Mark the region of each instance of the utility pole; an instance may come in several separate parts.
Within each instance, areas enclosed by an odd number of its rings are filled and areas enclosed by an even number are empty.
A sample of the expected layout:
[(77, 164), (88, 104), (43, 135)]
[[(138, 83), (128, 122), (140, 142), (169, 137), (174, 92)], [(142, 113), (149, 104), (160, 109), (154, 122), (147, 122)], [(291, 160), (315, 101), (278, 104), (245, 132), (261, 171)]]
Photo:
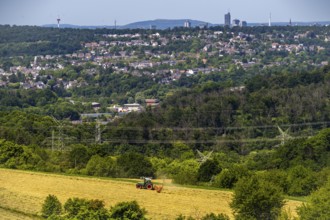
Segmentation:
[(58, 140), (61, 152), (64, 148), (64, 144), (63, 131), (63, 123), (59, 122), (56, 118), (52, 116), (53, 120), (56, 122), (58, 129), (59, 134), (58, 135)]
[(101, 134), (100, 121), (98, 120), (96, 121), (95, 130), (95, 143), (97, 144), (101, 143)]

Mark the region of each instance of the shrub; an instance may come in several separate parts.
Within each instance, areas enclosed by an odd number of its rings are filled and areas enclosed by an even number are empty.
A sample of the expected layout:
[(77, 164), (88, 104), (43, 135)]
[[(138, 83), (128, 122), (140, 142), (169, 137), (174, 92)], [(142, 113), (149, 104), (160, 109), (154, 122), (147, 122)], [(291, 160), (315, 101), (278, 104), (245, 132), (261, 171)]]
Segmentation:
[[(227, 215), (223, 214), (214, 215), (216, 214), (213, 213), (211, 213), (206, 215), (201, 218), (197, 218), (197, 219), (206, 220), (228, 220), (230, 219)], [(174, 220), (194, 220), (196, 219), (191, 216), (187, 217), (186, 217), (181, 214), (182, 215), (180, 215)]]
[(303, 204), (302, 206), (298, 208), (298, 215), (300, 216), (301, 220), (320, 219), (329, 219), (330, 213), (330, 177), (326, 185), (313, 193), (311, 195), (308, 200), (308, 204)]
[(209, 213), (211, 214), (208, 214), (201, 218), (203, 219), (200, 220), (228, 220), (230, 219), (227, 215), (223, 214), (214, 215), (216, 214), (213, 213)]
[(48, 195), (45, 200), (42, 206), (42, 216), (46, 218), (52, 215), (60, 215), (62, 211), (62, 206), (60, 202), (56, 196), (52, 195)]
[(145, 217), (146, 212), (145, 209), (141, 208), (140, 207), (136, 201), (132, 201), (130, 202), (122, 202), (117, 204), (110, 209), (110, 217), (114, 219), (124, 220), (128, 219), (133, 220), (143, 220), (147, 219)]
[(86, 220), (88, 219), (92, 220), (97, 219), (101, 220), (105, 219), (109, 219), (109, 213), (104, 207), (104, 202), (100, 200), (89, 200), (78, 198), (71, 198), (69, 199), (68, 199), (64, 206), (64, 208), (66, 212), (66, 217), (70, 219), (70, 218), (75, 219), (82, 219)]

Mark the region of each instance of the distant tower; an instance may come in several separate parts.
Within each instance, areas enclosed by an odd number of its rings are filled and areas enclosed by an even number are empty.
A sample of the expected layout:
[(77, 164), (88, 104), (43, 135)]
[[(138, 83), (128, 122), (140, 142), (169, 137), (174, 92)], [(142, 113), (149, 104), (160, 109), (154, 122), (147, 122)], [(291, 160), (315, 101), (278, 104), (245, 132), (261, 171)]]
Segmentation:
[(184, 27), (187, 28), (191, 28), (191, 22), (188, 20), (187, 19), (184, 23)]
[(271, 18), (271, 14), (270, 12), (269, 21), (269, 27), (273, 26), (272, 25), (272, 24), (271, 21), (272, 23)]
[(230, 27), (231, 27), (231, 15), (229, 11), (226, 15), (225, 13), (225, 21), (224, 25)]
[(61, 20), (59, 16), (58, 16), (57, 20), (58, 28), (60, 28), (60, 22)]
[(117, 21), (115, 19), (114, 24), (116, 30), (117, 27)]
[(292, 21), (290, 17), (289, 26), (292, 26)]

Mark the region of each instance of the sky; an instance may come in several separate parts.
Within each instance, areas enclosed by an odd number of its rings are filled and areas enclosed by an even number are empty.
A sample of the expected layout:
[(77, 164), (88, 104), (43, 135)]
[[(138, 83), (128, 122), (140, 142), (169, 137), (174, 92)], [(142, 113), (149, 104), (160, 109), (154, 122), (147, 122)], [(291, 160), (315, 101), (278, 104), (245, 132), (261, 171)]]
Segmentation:
[(21, 25), (34, 25), (55, 24), (58, 16), (61, 18), (61, 23), (65, 24), (84, 25), (114, 25), (115, 19), (118, 25), (123, 25), (138, 21), (161, 19), (190, 19), (199, 20), (215, 24), (224, 24), (224, 14), (230, 11), (232, 17), (252, 23), (256, 22), (261, 23), (267, 23), (271, 12), (272, 22), (288, 22), (291, 18), (293, 22), (301, 22), (330, 21), (330, 0), (202, 0), (101, 0), (0, 0), (0, 24)]

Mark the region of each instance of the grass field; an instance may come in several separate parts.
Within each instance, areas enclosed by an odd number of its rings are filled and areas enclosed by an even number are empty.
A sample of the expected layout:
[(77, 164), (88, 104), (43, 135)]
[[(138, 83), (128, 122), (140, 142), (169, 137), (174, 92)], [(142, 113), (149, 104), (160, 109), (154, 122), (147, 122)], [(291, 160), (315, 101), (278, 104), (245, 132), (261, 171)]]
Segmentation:
[[(135, 189), (134, 182), (125, 180), (121, 181), (108, 179), (89, 178), (31, 172), (14, 170), (0, 169), (0, 198), (1, 204), (0, 211), (0, 215), (4, 215), (8, 219), (21, 219), (22, 213), (26, 213), (31, 215), (38, 214), (40, 215), (41, 205), (48, 194), (52, 194), (57, 196), (63, 204), (68, 198), (75, 197), (90, 199), (99, 199), (105, 201), (107, 208), (119, 202), (136, 200), (140, 205), (146, 209), (148, 218), (153, 219), (173, 219), (180, 214), (186, 215), (190, 215), (197, 218), (210, 212), (227, 214), (232, 218), (232, 212), (229, 206), (232, 196), (232, 192), (226, 191), (189, 188), (174, 185), (169, 182), (165, 182), (163, 191), (159, 193), (152, 191)], [(289, 200), (286, 204), (286, 209), (291, 211), (293, 215), (296, 215), (295, 210), (302, 202)], [(25, 219), (33, 219), (33, 217), (27, 215)], [(16, 212), (8, 211), (9, 210), (16, 210)]]

